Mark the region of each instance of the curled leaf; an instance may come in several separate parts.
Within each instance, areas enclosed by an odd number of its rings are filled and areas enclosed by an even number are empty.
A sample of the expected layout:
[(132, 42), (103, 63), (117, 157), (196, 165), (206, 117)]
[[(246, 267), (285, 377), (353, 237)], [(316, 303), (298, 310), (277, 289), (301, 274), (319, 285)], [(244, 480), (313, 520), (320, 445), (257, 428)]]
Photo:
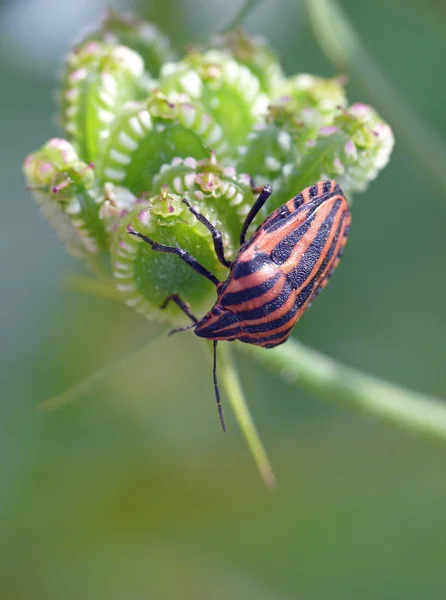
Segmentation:
[(124, 46), (111, 46), (100, 42), (90, 41), (69, 55), (62, 92), (62, 124), (69, 141), (73, 143), (81, 158), (86, 161), (96, 161), (109, 134), (114, 120), (122, 107), (128, 100), (142, 97), (144, 93), (144, 64), (139, 54)]
[(213, 50), (202, 54), (194, 53), (177, 63), (167, 63), (162, 67), (160, 79), (160, 89), (166, 93), (184, 93), (203, 105), (204, 109), (221, 128), (224, 136), (228, 143), (228, 150), (223, 157), (231, 158), (236, 155), (238, 145), (243, 144), (255, 123), (259, 121), (266, 112), (268, 104), (268, 98), (261, 90), (258, 78), (245, 66), (227, 56), (223, 51)]
[(190, 101), (171, 102), (169, 98), (159, 93), (153, 93), (146, 102), (131, 102), (126, 105), (114, 123), (109, 137), (105, 145), (103, 159), (100, 164), (99, 175), (101, 179), (126, 187), (134, 194), (151, 191), (153, 177), (159, 172), (160, 168), (176, 157), (186, 157), (192, 155), (197, 159), (203, 159), (209, 156), (210, 150), (209, 144), (218, 144), (221, 139), (221, 132), (199, 106)]
[(126, 46), (140, 55), (144, 63), (144, 71), (153, 78), (158, 77), (161, 66), (166, 62), (174, 59), (174, 53), (169, 38), (162, 33), (154, 23), (141, 19), (130, 13), (121, 14), (108, 7), (99, 23), (84, 30), (75, 46), (74, 51), (89, 41), (95, 41), (104, 42), (110, 46)]
[(243, 29), (239, 28), (238, 29), (214, 36), (209, 43), (210, 48), (216, 48), (246, 67), (256, 76), (260, 84), (261, 90), (271, 98), (274, 98), (278, 91), (284, 85), (285, 77), (281, 66), (276, 55), (269, 45), (266, 39), (261, 36), (250, 37)]

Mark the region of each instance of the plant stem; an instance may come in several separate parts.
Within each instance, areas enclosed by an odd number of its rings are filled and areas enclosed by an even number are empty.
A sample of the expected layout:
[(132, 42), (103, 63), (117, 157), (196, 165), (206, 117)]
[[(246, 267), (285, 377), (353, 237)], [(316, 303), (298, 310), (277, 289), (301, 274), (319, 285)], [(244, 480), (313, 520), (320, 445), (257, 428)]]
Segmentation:
[(263, 479), (267, 486), (271, 488), (276, 487), (276, 480), (270, 463), (255, 426), (245, 399), (238, 375), (231, 353), (231, 349), (228, 343), (220, 343), (218, 349), (218, 370), (219, 378), (224, 388), (232, 409), (256, 464)]
[(446, 196), (446, 147), (441, 137), (424, 122), (418, 116), (401, 98), (366, 51), (357, 33), (336, 0), (305, 0), (310, 23), (315, 36), (321, 48), (329, 59), (339, 70), (351, 73), (364, 89), (375, 106), (382, 111), (384, 116), (391, 124), (397, 135), (413, 158), (424, 170), (430, 182), (435, 182)]
[(271, 350), (265, 350), (254, 346), (240, 345), (239, 347), (256, 359), (272, 372), (280, 375), (285, 381), (319, 397), (347, 408), (395, 425), (413, 432), (441, 439), (446, 441), (446, 402), (437, 398), (431, 397), (405, 389), (362, 373), (352, 368), (343, 365), (332, 359), (306, 347), (298, 342), (290, 340), (285, 344)]
[(245, 0), (241, 7), (239, 11), (227, 27), (226, 26), (222, 33), (226, 33), (236, 28), (242, 24), (246, 17), (253, 8), (260, 0)]

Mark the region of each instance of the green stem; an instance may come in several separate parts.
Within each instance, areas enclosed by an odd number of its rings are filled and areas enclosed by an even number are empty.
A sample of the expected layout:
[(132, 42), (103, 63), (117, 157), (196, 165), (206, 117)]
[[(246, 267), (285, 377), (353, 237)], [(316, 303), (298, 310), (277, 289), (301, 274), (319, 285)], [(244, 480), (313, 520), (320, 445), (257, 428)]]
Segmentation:
[(267, 486), (271, 488), (276, 487), (276, 480), (270, 463), (264, 447), (255, 426), (245, 399), (236, 368), (233, 361), (229, 344), (225, 343), (220, 343), (218, 349), (218, 377), (224, 389), (232, 409), (256, 464), (263, 479)]
[(414, 432), (441, 439), (446, 441), (446, 402), (440, 399), (431, 397), (405, 389), (362, 373), (352, 368), (343, 365), (293, 340), (289, 340), (287, 343), (272, 350), (266, 350), (254, 346), (244, 345), (239, 346), (271, 371), (281, 376), (285, 381), (319, 397), (347, 408), (379, 419)]
[(236, 28), (242, 24), (248, 14), (253, 8), (260, 0), (245, 0), (245, 1), (239, 11), (229, 24), (221, 33), (226, 33)]
[(375, 106), (382, 111), (385, 118), (390, 122), (398, 137), (403, 142), (415, 161), (424, 169), (430, 181), (434, 181), (446, 195), (446, 147), (441, 137), (424, 122), (418, 116), (399, 96), (362, 45), (360, 38), (336, 0), (305, 0), (310, 22), (315, 36), (324, 53), (339, 70), (352, 74), (364, 89)]

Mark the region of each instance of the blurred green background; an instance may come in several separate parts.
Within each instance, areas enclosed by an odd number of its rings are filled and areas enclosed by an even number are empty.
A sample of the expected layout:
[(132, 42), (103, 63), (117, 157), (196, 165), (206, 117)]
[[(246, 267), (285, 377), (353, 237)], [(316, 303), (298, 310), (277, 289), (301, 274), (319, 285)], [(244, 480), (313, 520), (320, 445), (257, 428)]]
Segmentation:
[[(221, 433), (214, 402), (210, 368), (193, 334), (164, 338), (88, 392), (76, 403), (49, 414), (37, 413), (35, 405), (151, 339), (160, 329), (117, 303), (80, 296), (62, 288), (63, 275), (81, 269), (54, 238), (25, 189), (20, 167), (24, 156), (58, 133), (52, 120), (54, 77), (64, 51), (83, 25), (98, 17), (103, 3), (97, 0), (62, 3), (58, 0), (13, 0), (0, 4), (1, 146), (0, 172), (2, 217), (0, 222), (1, 310), (0, 490), (0, 599), (13, 600), (266, 599), (270, 600), (439, 599), (446, 598), (446, 447), (351, 415), (298, 392), (243, 357), (239, 359), (241, 379), (280, 483), (277, 493), (270, 493), (263, 485), (228, 408), (229, 434)], [(391, 164), (365, 194), (355, 197), (350, 243), (335, 278), (293, 333), (299, 340), (362, 370), (418, 390), (446, 398), (445, 339), (446, 261), (446, 199), (422, 172), (398, 138)], [(446, 8), (436, 0), (346, 0), (342, 3), (366, 45), (399, 92), (446, 140)], [(316, 45), (299, 0), (264, 0), (245, 21), (249, 31), (266, 35), (280, 57), (288, 74), (301, 71), (330, 76), (335, 71)], [(159, 24), (179, 48), (218, 30), (231, 20), (241, 3), (233, 0), (114, 1), (114, 8), (132, 8)], [(350, 100), (370, 101), (353, 76), (348, 87)]]

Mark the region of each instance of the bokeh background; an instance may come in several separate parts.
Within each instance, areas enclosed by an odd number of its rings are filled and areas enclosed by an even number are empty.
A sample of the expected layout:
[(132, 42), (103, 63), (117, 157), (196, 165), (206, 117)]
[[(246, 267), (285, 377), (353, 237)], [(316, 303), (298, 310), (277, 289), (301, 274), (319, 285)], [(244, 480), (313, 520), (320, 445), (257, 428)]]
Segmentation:
[[(159, 333), (159, 328), (117, 303), (74, 294), (62, 286), (63, 275), (82, 269), (64, 251), (45, 224), (24, 185), (20, 167), (24, 156), (57, 133), (51, 94), (62, 54), (83, 25), (97, 18), (104, 6), (97, 0), (4, 0), (0, 5), (0, 172), (1, 192), (0, 249), (1, 289), (0, 506), (0, 599), (8, 600), (263, 599), (267, 600), (438, 599), (446, 598), (446, 447), (345, 412), (299, 392), (242, 356), (238, 361), (246, 394), (281, 485), (274, 494), (264, 487), (229, 409), (229, 433), (223, 437), (215, 411), (210, 368), (193, 334), (163, 338), (84, 393), (78, 402), (52, 413), (37, 413), (37, 403), (134, 350)], [(301, 341), (355, 367), (403, 385), (446, 398), (445, 339), (446, 265), (446, 196), (412, 159), (410, 150), (398, 137), (391, 164), (365, 194), (355, 197), (350, 243), (335, 278), (293, 333)], [(401, 95), (433, 129), (446, 139), (446, 8), (439, 0), (343, 0), (344, 7), (372, 55)], [(255, 7), (246, 21), (247, 30), (267, 36), (289, 74), (300, 71), (329, 76), (336, 72), (318, 48), (299, 0), (266, 0)], [(222, 28), (236, 14), (241, 2), (234, 0), (112, 1), (114, 8), (132, 8), (160, 25), (179, 49)], [(348, 89), (351, 101), (373, 102), (353, 74)]]

